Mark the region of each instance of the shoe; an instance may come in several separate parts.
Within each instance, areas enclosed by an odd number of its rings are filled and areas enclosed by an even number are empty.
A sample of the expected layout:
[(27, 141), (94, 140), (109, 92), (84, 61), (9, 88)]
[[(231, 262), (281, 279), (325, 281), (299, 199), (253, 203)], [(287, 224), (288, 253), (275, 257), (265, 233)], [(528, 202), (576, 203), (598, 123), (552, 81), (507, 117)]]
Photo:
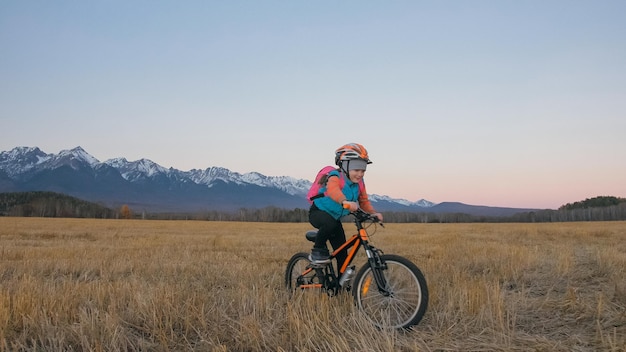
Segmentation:
[(330, 255), (328, 249), (324, 248), (323, 249), (317, 248), (313, 248), (310, 255), (309, 256), (309, 260), (314, 264), (326, 264), (330, 263)]

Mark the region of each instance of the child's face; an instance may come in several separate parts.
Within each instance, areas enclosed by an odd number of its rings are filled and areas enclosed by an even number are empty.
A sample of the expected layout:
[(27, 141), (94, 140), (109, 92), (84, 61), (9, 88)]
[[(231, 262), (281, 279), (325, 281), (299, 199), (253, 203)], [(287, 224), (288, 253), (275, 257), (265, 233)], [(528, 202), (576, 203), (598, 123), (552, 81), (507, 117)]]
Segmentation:
[(364, 176), (365, 172), (365, 170), (349, 170), (349, 174), (348, 174), (350, 181), (354, 183), (358, 183)]

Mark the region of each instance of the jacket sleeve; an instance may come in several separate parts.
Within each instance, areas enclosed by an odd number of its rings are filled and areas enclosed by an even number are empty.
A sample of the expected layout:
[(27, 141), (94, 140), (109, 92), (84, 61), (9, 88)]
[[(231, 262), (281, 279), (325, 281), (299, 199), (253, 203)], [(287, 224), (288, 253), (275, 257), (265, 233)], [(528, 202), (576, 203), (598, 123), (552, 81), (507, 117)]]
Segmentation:
[(327, 183), (327, 189), (326, 191), (328, 196), (334, 201), (340, 204), (345, 200), (346, 200), (346, 196), (343, 193), (340, 187), (340, 182), (339, 177), (341, 176), (332, 176), (328, 178)]
[(376, 213), (376, 211), (369, 200), (366, 190), (365, 185), (363, 185), (363, 192), (360, 193), (358, 199), (359, 205), (362, 210), (370, 214)]

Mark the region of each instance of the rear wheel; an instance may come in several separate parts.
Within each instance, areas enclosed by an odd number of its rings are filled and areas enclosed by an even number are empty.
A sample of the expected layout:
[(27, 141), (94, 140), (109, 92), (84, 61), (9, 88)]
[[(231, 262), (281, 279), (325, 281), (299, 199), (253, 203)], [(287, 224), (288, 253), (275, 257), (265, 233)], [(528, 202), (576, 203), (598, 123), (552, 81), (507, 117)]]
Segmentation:
[[(425, 314), (428, 303), (428, 291), (425, 277), (417, 266), (407, 259), (396, 255), (381, 255), (381, 261), (386, 264), (386, 269), (378, 269), (372, 268), (369, 262), (362, 267), (355, 278), (353, 288), (353, 294), (358, 307), (374, 325), (380, 328), (391, 328), (402, 329), (418, 324)], [(374, 277), (379, 272), (386, 282), (386, 287), (380, 290)]]
[(306, 269), (310, 262), (308, 257), (308, 253), (295, 253), (289, 261), (287, 265), (285, 277), (285, 285), (289, 290), (293, 291), (304, 285), (309, 285), (320, 282), (319, 281), (316, 276), (316, 270)]

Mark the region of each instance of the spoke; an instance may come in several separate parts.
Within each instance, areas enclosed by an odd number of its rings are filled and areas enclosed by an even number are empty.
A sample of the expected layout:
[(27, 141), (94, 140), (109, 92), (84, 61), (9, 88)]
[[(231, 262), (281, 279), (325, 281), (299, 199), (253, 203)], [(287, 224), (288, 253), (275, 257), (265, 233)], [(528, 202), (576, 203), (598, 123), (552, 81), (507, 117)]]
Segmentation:
[[(389, 296), (380, 293), (377, 288), (369, 290), (368, 294), (361, 296), (361, 304), (365, 312), (374, 323), (379, 326), (404, 327), (415, 317), (421, 304), (422, 296), (421, 288), (417, 278), (411, 273), (413, 272), (400, 263), (390, 261), (386, 270), (383, 271)], [(367, 278), (373, 278), (373, 272), (369, 271)]]

